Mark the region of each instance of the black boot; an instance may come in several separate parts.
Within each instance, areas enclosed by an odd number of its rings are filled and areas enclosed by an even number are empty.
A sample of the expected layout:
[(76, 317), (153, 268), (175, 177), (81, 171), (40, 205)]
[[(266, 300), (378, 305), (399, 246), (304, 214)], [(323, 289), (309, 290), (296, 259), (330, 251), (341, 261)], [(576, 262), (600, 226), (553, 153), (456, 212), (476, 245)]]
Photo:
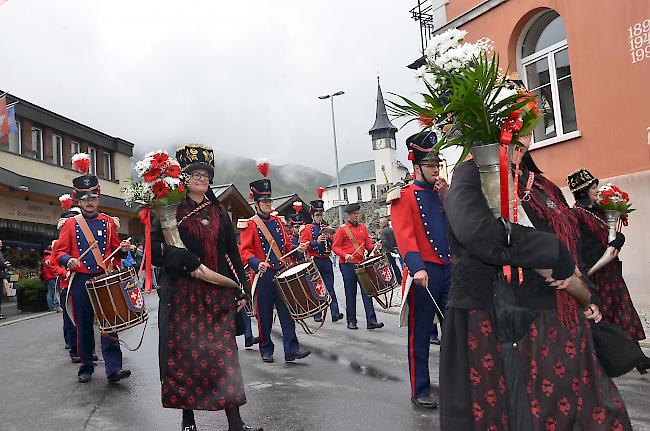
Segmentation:
[(225, 410), (228, 421), (229, 427), (229, 431), (250, 431), (248, 430), (257, 431), (263, 431), (263, 428), (259, 427), (252, 427), (244, 424), (244, 423), (240, 416), (239, 407), (234, 408)]
[(183, 410), (182, 423), (182, 427), (181, 431), (197, 431), (193, 410)]

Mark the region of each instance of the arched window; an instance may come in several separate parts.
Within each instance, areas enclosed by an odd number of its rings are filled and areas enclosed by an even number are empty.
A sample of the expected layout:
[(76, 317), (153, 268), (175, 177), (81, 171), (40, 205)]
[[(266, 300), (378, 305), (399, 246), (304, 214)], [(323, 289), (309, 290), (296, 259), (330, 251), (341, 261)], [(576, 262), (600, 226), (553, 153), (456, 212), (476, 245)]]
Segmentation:
[(542, 115), (542, 119), (532, 134), (536, 146), (542, 146), (570, 138), (580, 136), (577, 126), (565, 26), (561, 16), (553, 10), (549, 10), (537, 16), (530, 25), (523, 38), (521, 49), (521, 62), (523, 70), (523, 77), (528, 89), (538, 97), (538, 106)]
[(376, 188), (375, 184), (371, 184), (371, 195), (372, 199), (375, 199), (376, 197)]
[(356, 190), (357, 192), (357, 202), (362, 202), (362, 190), (360, 186), (357, 186)]
[(346, 188), (344, 188), (343, 191), (343, 200), (348, 201), (348, 192)]

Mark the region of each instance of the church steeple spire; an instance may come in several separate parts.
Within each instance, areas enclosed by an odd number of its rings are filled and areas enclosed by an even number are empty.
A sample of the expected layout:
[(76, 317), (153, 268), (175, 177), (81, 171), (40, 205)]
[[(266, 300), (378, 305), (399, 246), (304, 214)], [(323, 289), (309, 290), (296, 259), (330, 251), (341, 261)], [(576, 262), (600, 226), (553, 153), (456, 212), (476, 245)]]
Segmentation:
[(378, 84), (377, 89), (377, 95), (376, 118), (374, 123), (369, 132), (373, 139), (383, 137), (392, 137), (393, 140), (398, 129), (392, 124), (388, 116), (379, 81), (379, 77), (377, 77)]

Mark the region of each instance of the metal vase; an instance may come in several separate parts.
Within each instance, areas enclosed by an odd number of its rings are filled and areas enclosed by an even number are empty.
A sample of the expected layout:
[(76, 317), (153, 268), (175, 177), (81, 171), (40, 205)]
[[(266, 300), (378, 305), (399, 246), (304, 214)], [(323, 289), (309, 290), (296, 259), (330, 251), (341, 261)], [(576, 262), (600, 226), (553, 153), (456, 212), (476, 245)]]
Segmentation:
[(617, 229), (616, 231), (617, 224), (620, 218), (620, 213), (615, 210), (605, 210), (603, 211), (608, 228), (608, 243), (616, 239)]
[(166, 244), (180, 248), (186, 248), (181, 239), (178, 229), (178, 222), (176, 216), (178, 204), (169, 205), (160, 207), (155, 207), (154, 210), (159, 218), (164, 239)]

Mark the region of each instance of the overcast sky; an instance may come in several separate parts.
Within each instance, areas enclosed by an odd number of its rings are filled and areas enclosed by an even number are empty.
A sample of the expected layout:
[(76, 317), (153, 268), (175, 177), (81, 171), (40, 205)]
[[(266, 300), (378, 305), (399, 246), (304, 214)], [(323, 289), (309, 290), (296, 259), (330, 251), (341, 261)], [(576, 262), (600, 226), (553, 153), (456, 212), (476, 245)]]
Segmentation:
[[(417, 89), (413, 71), (404, 67), (419, 56), (419, 25), (408, 15), (413, 2), (390, 0), (347, 0), (219, 1), (118, 0), (106, 1), (68, 0), (9, 0), (0, 7), (3, 31), (0, 40), (0, 88), (25, 99), (114, 136), (136, 143), (136, 151), (192, 142), (211, 144), (218, 153), (238, 154), (253, 158), (267, 157), (274, 163), (300, 163), (334, 174), (334, 164), (329, 101), (317, 100), (317, 96), (342, 90), (347, 93), (335, 99), (340, 164), (373, 158), (368, 131), (374, 121), (376, 97), (376, 77), (379, 73), (385, 97), (390, 92), (413, 94)], [(404, 141), (413, 129), (398, 132), (398, 157), (406, 162)]]

